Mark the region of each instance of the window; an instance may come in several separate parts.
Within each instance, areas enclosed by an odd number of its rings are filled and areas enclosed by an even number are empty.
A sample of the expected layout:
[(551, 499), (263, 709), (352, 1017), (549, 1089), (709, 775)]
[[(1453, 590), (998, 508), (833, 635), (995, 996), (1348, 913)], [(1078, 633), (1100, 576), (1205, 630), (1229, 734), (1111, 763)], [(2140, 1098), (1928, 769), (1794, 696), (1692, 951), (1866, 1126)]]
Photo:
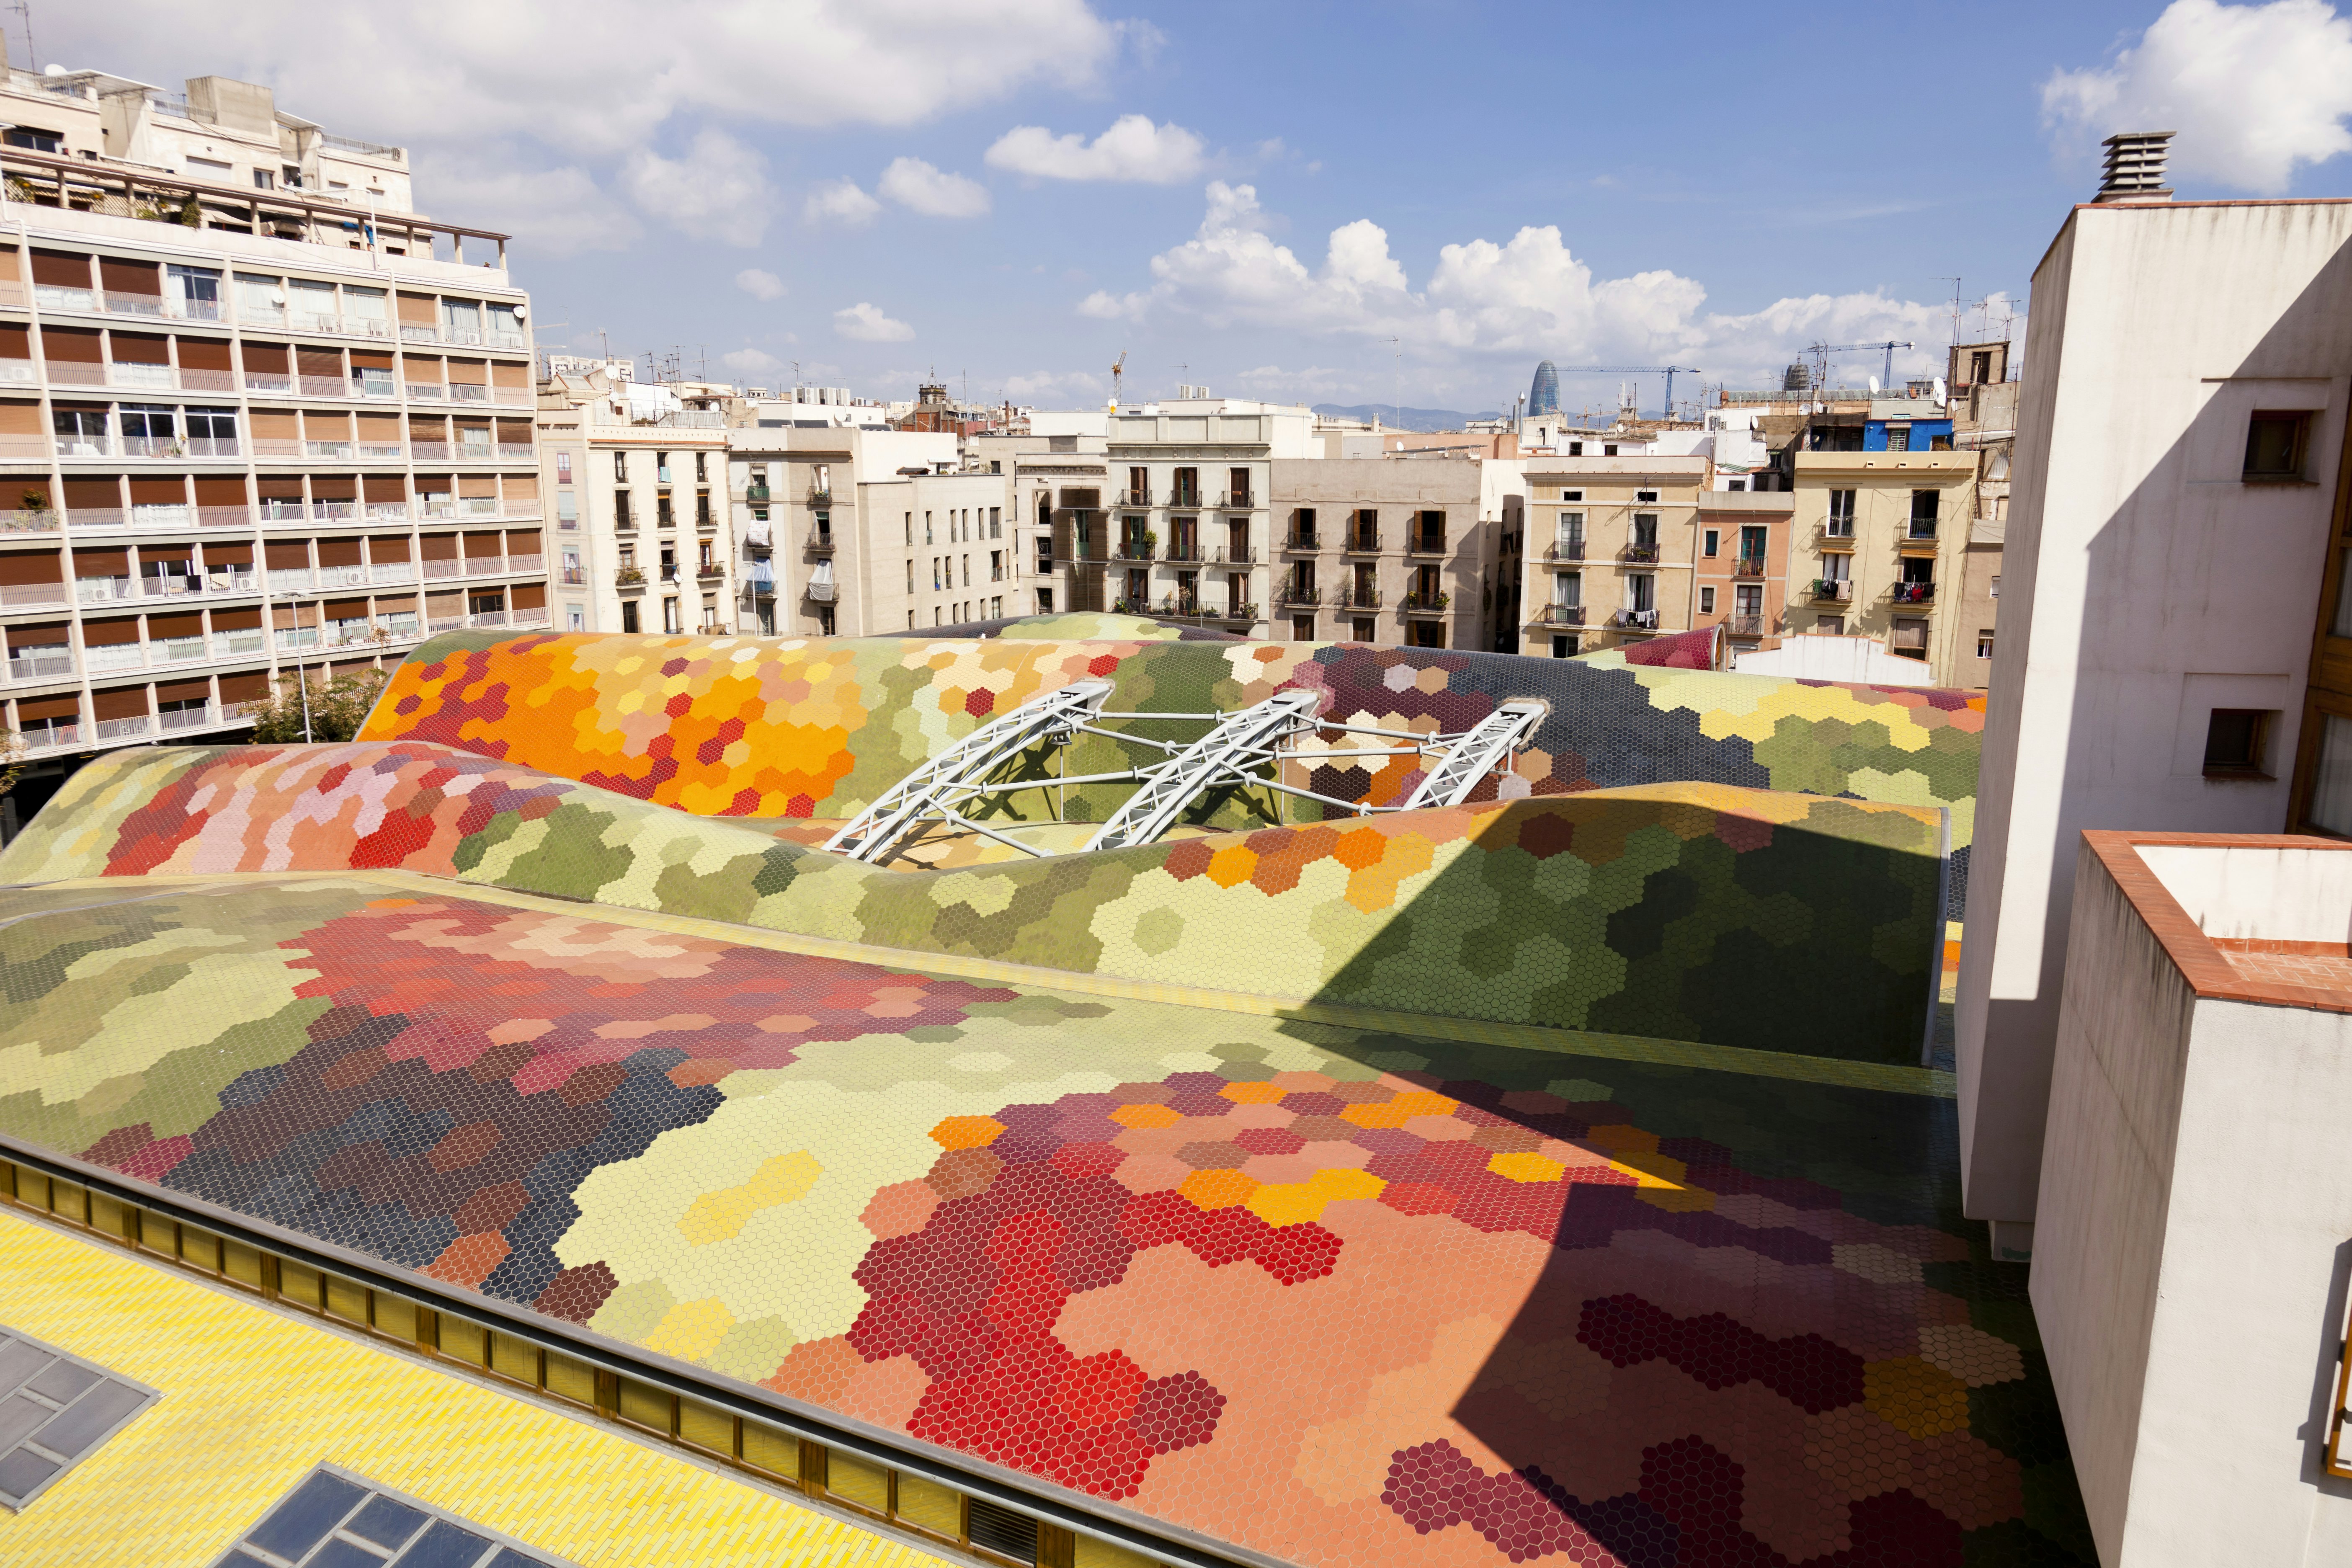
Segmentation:
[(256, 189), (268, 190), (274, 188), (275, 177), (271, 171), (254, 169), (253, 174), (253, 183)]
[(626, 483), (628, 479), (627, 453), (621, 451), (616, 451), (613, 454), (615, 482)]
[(63, 1474), (86, 1458), (162, 1395), (157, 1391), (13, 1331), (0, 1330), (0, 1410), (6, 1414), (0, 1438), (9, 1446), (0, 1451), (0, 1503), (21, 1511)]
[(2000, 584), (2001, 580), (2000, 574), (1993, 574), (1990, 579), (1990, 596), (1997, 600), (2000, 595)]
[(2311, 416), (2308, 412), (2256, 412), (2251, 416), (2242, 477), (2249, 481), (2297, 480), (2303, 479)]
[(1712, 614), (1715, 609), (1717, 589), (1713, 585), (1700, 587), (1699, 594), (1700, 603), (1699, 607), (1702, 614)]
[(1916, 617), (1898, 617), (1894, 621), (1890, 641), (1890, 651), (1897, 656), (1924, 661), (1927, 656), (1928, 622), (1925, 619)]
[(1660, 493), (1654, 489), (1637, 489), (1634, 497), (1636, 504), (1657, 504)]
[(225, 1562), (245, 1568), (249, 1564), (336, 1565), (384, 1563), (399, 1552), (399, 1562), (470, 1568), (494, 1563), (499, 1568), (545, 1567), (561, 1561), (446, 1511), (338, 1467), (321, 1464), (242, 1537)]
[(2312, 777), (2310, 799), (2305, 813), (2306, 824), (2341, 837), (2352, 837), (2352, 720), (2337, 714), (2321, 714), (2322, 729), (2316, 766)]
[(579, 632), (586, 630), (584, 606), (578, 605), (566, 605), (567, 631)]
[(1036, 592), (1037, 612), (1042, 615), (1051, 615), (1055, 609), (1055, 595), (1052, 588), (1039, 588)]
[(1584, 496), (1582, 489), (1563, 489), (1561, 496), (1563, 502), (1576, 503), (1583, 501)]
[[(10, 127), (0, 139), (7, 145), (52, 155), (62, 155), (62, 139), (58, 133), (28, 127)], [(218, 166), (221, 173), (226, 173), (231, 165), (223, 164)], [(191, 159), (191, 164), (207, 162)]]
[(1708, 529), (1703, 532), (1703, 552), (1705, 556), (1712, 558), (1717, 556), (1719, 552), (1719, 533), (1717, 530)]
[(1817, 616), (1814, 627), (1816, 633), (1822, 635), (1843, 635), (1844, 629), (1843, 616)]
[(1910, 447), (1910, 427), (1906, 425), (1897, 426), (1889, 426), (1886, 430), (1886, 449), (1890, 451), (1907, 451)]
[(1993, 655), (1995, 632), (1990, 629), (1979, 630), (1977, 640), (1977, 657), (1981, 659), (1989, 659)]
[(1908, 536), (1913, 539), (1932, 539), (1936, 537), (1938, 516), (1939, 491), (1920, 489), (1912, 492), (1908, 531)]
[(698, 483), (708, 483), (707, 454), (698, 451), (695, 455), (695, 479)]
[(2273, 712), (2256, 710), (2215, 709), (2210, 711), (2202, 767), (2207, 777), (2267, 777), (2266, 752)]
[(569, 485), (572, 483), (572, 456), (569, 452), (558, 452), (556, 456), (557, 481), (561, 485)]
[(639, 606), (636, 600), (631, 598), (624, 600), (621, 605), (622, 631), (627, 634), (635, 634), (640, 632), (639, 616)]
[(1851, 538), (1853, 533), (1856, 491), (1849, 489), (1829, 491), (1830, 505), (1826, 532), (1831, 537)]
[(1575, 656), (1577, 650), (1578, 639), (1575, 636), (1557, 635), (1551, 638), (1551, 658), (1563, 659)]
[(1930, 451), (1948, 452), (1953, 450), (1953, 437), (1948, 432), (1930, 435), (1928, 447)]
[(1612, 443), (1608, 443), (1603, 445), (1603, 455), (1607, 457), (1614, 457), (1620, 454), (1618, 445)]
[(1582, 457), (1584, 445), (1580, 440), (1569, 443), (1569, 455), (1572, 457)]

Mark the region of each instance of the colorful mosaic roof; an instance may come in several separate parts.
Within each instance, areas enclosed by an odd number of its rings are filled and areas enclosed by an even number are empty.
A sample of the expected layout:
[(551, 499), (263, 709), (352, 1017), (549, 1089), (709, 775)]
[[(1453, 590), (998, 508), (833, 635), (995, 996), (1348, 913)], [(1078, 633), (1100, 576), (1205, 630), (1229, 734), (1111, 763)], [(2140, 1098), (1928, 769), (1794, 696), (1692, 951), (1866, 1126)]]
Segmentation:
[[(2088, 1545), (2021, 1284), (1960, 1219), (1948, 1079), (1916, 1067), (1942, 950), (1940, 834), (1963, 842), (1981, 710), (1976, 700), (1643, 668), (1314, 646), (1160, 642), (810, 643), (577, 637), (442, 640), (404, 666), (359, 744), (127, 752), (86, 766), (0, 863), (0, 1134), (490, 1297), (912, 1444), (1015, 1473), (1176, 1536), (1298, 1564), (2087, 1563)], [(863, 867), (795, 842), (988, 713), (1084, 674), (1114, 681), (1114, 706), (1237, 705), (1288, 683), (1330, 691), (1333, 714), (1454, 728), (1507, 696), (1552, 702), (1515, 786), (1460, 808), (1325, 821), (1198, 821), (1196, 836), (1109, 852), (919, 872)], [(1373, 773), (1352, 799), (1396, 800), (1411, 782)]]

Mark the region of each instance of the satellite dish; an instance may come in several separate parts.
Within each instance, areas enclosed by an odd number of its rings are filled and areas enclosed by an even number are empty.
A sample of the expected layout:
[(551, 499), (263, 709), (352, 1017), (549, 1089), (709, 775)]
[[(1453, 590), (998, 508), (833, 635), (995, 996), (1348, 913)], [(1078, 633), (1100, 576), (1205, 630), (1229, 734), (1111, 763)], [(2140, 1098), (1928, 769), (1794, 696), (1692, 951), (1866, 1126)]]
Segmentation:
[(51, 78), (62, 78), (68, 74), (68, 69), (60, 64), (52, 62), (44, 68), (44, 76)]
[(517, 303), (513, 310), (513, 314), (519, 321), (527, 319), (528, 313), (528, 308), (527, 303)]
[(1934, 398), (1939, 404), (1948, 401), (1948, 392), (1945, 379), (1937, 376), (1934, 380)]
[(1879, 377), (1868, 377), (1868, 384), (1869, 390), (1874, 396), (1878, 395), (1882, 389)]

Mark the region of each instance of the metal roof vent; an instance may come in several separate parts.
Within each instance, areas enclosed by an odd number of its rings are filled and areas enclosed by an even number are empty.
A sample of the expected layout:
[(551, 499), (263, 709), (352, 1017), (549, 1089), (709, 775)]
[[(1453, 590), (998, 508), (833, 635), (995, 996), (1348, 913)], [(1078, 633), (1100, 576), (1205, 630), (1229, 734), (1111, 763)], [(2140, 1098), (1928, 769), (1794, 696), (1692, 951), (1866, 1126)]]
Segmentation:
[(2173, 193), (2164, 183), (2171, 132), (2119, 133), (2106, 138), (2103, 182), (2095, 200), (2101, 203), (2168, 200)]

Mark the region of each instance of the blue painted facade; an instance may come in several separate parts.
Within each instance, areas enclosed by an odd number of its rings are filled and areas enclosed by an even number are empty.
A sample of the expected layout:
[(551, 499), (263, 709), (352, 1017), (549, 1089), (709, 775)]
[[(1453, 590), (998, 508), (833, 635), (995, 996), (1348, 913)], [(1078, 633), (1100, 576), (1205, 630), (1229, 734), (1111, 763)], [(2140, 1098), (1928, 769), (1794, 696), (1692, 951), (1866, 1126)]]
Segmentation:
[(1940, 437), (1948, 441), (1953, 433), (1953, 421), (1946, 418), (1901, 421), (1869, 420), (1865, 422), (1863, 449), (1866, 451), (1885, 451), (1889, 449), (1887, 434), (1890, 424), (1909, 426), (1909, 450), (1930, 450), (1935, 437)]

